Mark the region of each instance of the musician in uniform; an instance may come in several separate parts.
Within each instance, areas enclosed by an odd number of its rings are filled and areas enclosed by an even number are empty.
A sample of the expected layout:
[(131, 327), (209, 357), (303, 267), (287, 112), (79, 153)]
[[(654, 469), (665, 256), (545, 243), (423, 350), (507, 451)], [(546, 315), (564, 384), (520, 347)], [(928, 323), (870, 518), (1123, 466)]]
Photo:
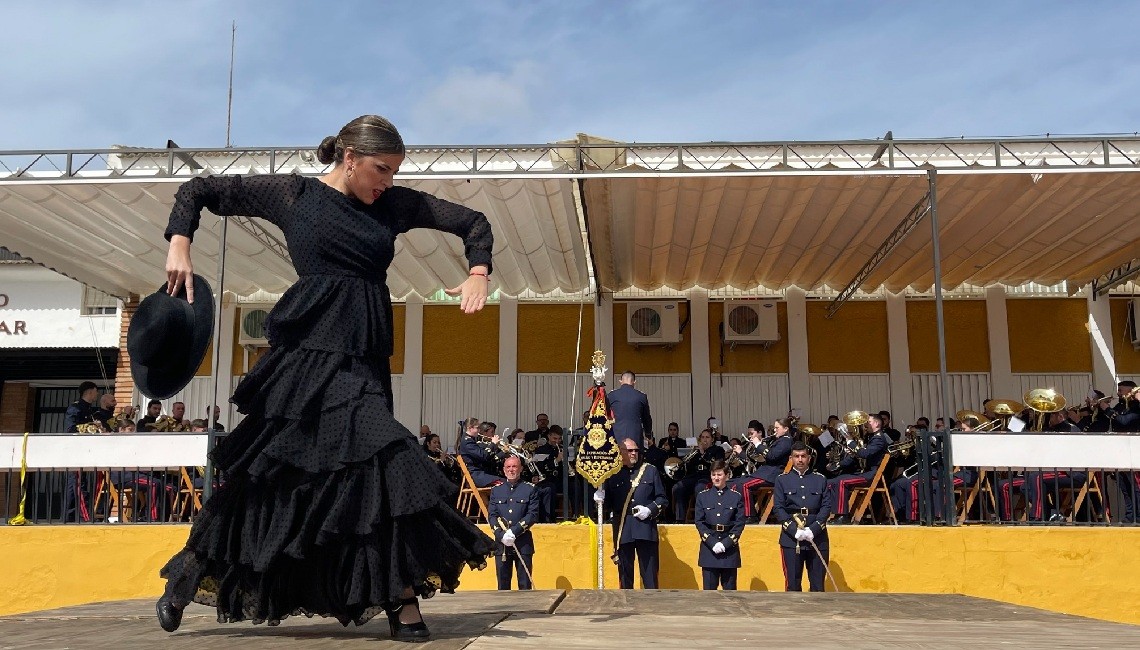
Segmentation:
[(138, 420), (136, 424), (138, 432), (151, 432), (153, 426), (161, 415), (162, 409), (161, 401), (152, 399), (148, 402), (146, 415)]
[(544, 413), (539, 413), (536, 418), (536, 429), (534, 430), (525, 432), (524, 437), (524, 443), (536, 442), (537, 441), (541, 443), (545, 440), (548, 432), (550, 428), (549, 423), (549, 416)]
[(755, 459), (758, 463), (751, 473), (731, 480), (732, 488), (742, 494), (744, 507), (744, 515), (751, 523), (758, 515), (753, 508), (753, 491), (761, 487), (773, 485), (777, 476), (784, 472), (790, 456), (793, 442), (791, 431), (791, 422), (787, 417), (773, 421), (771, 436), (761, 439), (763, 427), (759, 421), (753, 420), (749, 422), (750, 439), (742, 453), (745, 458)]
[(810, 451), (801, 441), (792, 446), (792, 470), (777, 477), (774, 487), (776, 517), (781, 526), (779, 543), (786, 584), (785, 591), (802, 591), (802, 575), (806, 565), (810, 592), (824, 592), (825, 563), (830, 556), (826, 523), (831, 513), (833, 492), (824, 476), (810, 469)]
[[(90, 521), (91, 517), (87, 504), (88, 482), (84, 474), (78, 471), (66, 472), (66, 480), (63, 510), (64, 521)], [(93, 382), (85, 381), (78, 386), (79, 399), (68, 406), (65, 413), (64, 428), (65, 433), (78, 433), (78, 425), (91, 423), (96, 414), (95, 403), (98, 398), (98, 387)]]
[(489, 497), (488, 517), (496, 542), (496, 570), (499, 590), (507, 590), (511, 588), (512, 573), (516, 573), (519, 590), (528, 590), (533, 588), (530, 578), (533, 567), (534, 542), (530, 528), (537, 522), (539, 506), (535, 487), (530, 483), (521, 480), (522, 464), (519, 458), (513, 455), (504, 460), (503, 469), (506, 480), (492, 488)]
[(116, 428), (115, 415), (115, 410), (117, 402), (113, 393), (105, 393), (99, 399), (99, 407), (92, 412), (92, 420), (98, 421), (106, 432), (114, 432)]
[(632, 439), (638, 446), (642, 444), (643, 433), (653, 433), (652, 419), (647, 396), (636, 388), (636, 373), (626, 370), (620, 377), (620, 387), (607, 394), (607, 403), (614, 417), (613, 431), (615, 439), (619, 444), (625, 439)]
[(449, 480), (458, 486), (462, 483), (462, 475), (461, 470), (454, 458), (443, 451), (440, 437), (436, 434), (430, 432), (424, 437), (422, 445), (425, 451), (430, 458), (437, 463), (437, 467), (445, 474)]
[(637, 441), (627, 438), (620, 443), (623, 467), (594, 493), (594, 500), (602, 505), (603, 513), (611, 517), (615, 551), (614, 558), (618, 566), (620, 589), (633, 589), (633, 563), (636, 556), (644, 589), (657, 589), (659, 564), (657, 519), (667, 508), (668, 502), (656, 467), (641, 461)]
[[(534, 456), (545, 455), (544, 459), (535, 463), (543, 475), (543, 480), (538, 483), (540, 504), (539, 521), (545, 523), (554, 522), (556, 498), (563, 493), (563, 473), (569, 465), (565, 460), (565, 450), (563, 446), (563, 429), (558, 425), (553, 425), (546, 431), (546, 443), (534, 449)], [(569, 486), (568, 502), (571, 513), (575, 512), (581, 498), (579, 490), (580, 482), (572, 474), (567, 482)]]
[(1112, 430), (1120, 432), (1132, 432), (1140, 430), (1140, 399), (1134, 394), (1138, 386), (1133, 380), (1124, 380), (1119, 382), (1117, 391), (1118, 401), (1112, 408)]
[(727, 468), (724, 461), (715, 461), (711, 468), (712, 486), (697, 495), (695, 507), (695, 524), (701, 539), (698, 560), (698, 564), (702, 569), (704, 590), (716, 590), (719, 586), (726, 590), (736, 590), (738, 569), (741, 565), (739, 542), (745, 523), (743, 512), (744, 501), (740, 494), (728, 487)]
[(507, 456), (499, 447), (499, 436), (493, 435), (494, 429), (493, 424), (490, 428), (482, 427), (485, 431), (493, 432), (488, 440), (483, 440), (480, 433), (481, 423), (477, 418), (468, 418), (464, 423), (466, 434), (461, 441), (459, 452), (476, 486), (481, 488), (497, 485), (503, 481), (504, 477), (498, 473), (501, 460)]
[(876, 412), (868, 416), (869, 431), (863, 446), (849, 453), (845, 453), (839, 464), (840, 474), (829, 480), (829, 488), (834, 491), (834, 510), (837, 516), (835, 523), (841, 524), (850, 522), (848, 498), (852, 488), (869, 486), (877, 471), (887, 451), (889, 440), (882, 430), (882, 418)]
[(686, 439), (680, 436), (679, 427), (678, 422), (669, 422), (667, 436), (660, 439), (658, 446), (661, 450), (674, 457), (679, 457), (679, 450), (688, 446)]
[(677, 481), (672, 490), (675, 523), (684, 523), (686, 516), (689, 500), (699, 488), (703, 489), (710, 481), (710, 471), (713, 461), (725, 459), (725, 452), (722, 447), (713, 444), (713, 434), (711, 429), (703, 429), (698, 436), (698, 446), (687, 455), (683, 462), (684, 475)]

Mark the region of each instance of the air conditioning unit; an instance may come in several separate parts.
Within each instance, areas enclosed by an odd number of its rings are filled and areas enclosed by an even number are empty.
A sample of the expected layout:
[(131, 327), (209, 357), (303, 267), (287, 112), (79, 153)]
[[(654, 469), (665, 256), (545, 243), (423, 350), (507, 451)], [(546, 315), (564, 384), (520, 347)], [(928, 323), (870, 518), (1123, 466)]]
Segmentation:
[(679, 326), (679, 302), (629, 302), (627, 306), (627, 342), (631, 344), (674, 344), (682, 341)]
[(725, 301), (724, 306), (724, 334), (726, 342), (737, 343), (771, 343), (779, 340), (777, 309), (777, 301), (767, 300), (753, 300), (751, 301)]
[(256, 346), (268, 346), (265, 329), (265, 323), (273, 304), (251, 304), (239, 305), (239, 336), (238, 341), (239, 345)]

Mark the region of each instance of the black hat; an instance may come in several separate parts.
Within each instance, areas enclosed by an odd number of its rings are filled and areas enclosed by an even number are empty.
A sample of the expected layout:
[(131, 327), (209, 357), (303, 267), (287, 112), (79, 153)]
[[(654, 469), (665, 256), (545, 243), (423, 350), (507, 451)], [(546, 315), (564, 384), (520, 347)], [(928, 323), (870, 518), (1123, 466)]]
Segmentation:
[(201, 276), (195, 274), (193, 278), (195, 300), (193, 304), (187, 301), (183, 286), (175, 296), (168, 295), (165, 284), (155, 293), (142, 300), (131, 320), (127, 337), (127, 349), (130, 357), (132, 377), (141, 392), (148, 397), (166, 399), (174, 395), (190, 382), (203, 359), (213, 333), (215, 307), (211, 287)]
[(1136, 381), (1128, 380), (1123, 380), (1118, 383), (1118, 387), (1135, 388), (1137, 387)]

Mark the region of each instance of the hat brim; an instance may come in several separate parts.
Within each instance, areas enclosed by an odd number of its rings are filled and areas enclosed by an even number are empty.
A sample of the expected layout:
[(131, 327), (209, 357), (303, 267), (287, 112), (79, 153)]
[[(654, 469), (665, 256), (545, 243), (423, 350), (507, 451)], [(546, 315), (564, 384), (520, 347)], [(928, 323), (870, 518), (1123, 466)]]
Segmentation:
[[(204, 278), (196, 274), (193, 276), (195, 300), (191, 305), (194, 316), (194, 324), (190, 338), (184, 348), (185, 354), (160, 367), (153, 367), (141, 364), (132, 358), (130, 363), (133, 381), (143, 395), (152, 399), (168, 399), (183, 389), (194, 377), (204, 358), (213, 336), (215, 308), (213, 293), (211, 288)], [(183, 288), (175, 297), (185, 299), (185, 292)], [(165, 284), (157, 291), (165, 293), (167, 285)]]

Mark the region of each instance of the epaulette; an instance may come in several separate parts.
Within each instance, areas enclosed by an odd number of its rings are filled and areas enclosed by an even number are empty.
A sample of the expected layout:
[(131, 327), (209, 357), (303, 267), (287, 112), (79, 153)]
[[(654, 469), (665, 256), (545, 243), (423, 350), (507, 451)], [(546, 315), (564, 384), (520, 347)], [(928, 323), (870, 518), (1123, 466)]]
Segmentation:
[(703, 493), (711, 490), (714, 488), (706, 488), (699, 493)]

